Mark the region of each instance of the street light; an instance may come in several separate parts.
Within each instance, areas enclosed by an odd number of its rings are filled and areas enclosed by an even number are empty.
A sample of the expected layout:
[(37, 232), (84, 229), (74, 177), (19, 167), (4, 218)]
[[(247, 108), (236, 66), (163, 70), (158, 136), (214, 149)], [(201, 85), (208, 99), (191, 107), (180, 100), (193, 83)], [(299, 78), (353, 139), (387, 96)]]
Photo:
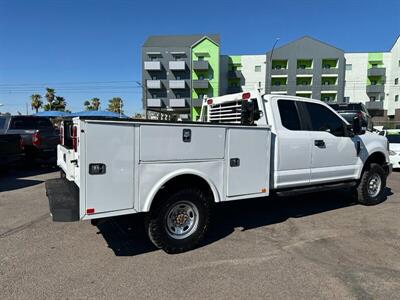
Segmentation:
[[(142, 87), (142, 95), (144, 100), (148, 99), (147, 98), (147, 88), (144, 86), (143, 86), (141, 82), (137, 81), (134, 82), (137, 84), (141, 87)], [(145, 103), (144, 107), (144, 111), (145, 119), (149, 118), (148, 117), (147, 112), (147, 105), (145, 102), (144, 105)]]
[[(269, 59), (269, 64), (271, 67), (271, 72), (272, 70), (272, 60), (273, 54), (275, 47), (280, 39), (278, 36), (275, 40), (275, 41), (271, 50), (271, 53)], [(271, 89), (271, 86), (272, 82), (271, 82), (268, 87), (268, 91), (265, 91), (269, 93)], [(269, 71), (269, 68), (268, 69)]]

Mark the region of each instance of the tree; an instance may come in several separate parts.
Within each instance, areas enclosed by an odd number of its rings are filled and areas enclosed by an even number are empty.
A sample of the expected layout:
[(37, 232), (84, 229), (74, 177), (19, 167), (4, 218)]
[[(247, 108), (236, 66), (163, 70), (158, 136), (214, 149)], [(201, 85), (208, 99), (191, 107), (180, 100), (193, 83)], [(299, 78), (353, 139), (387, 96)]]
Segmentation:
[(84, 104), (85, 110), (92, 110), (92, 108), (89, 101), (85, 100), (87, 101), (84, 101)]
[(43, 102), (41, 100), (42, 96), (38, 94), (32, 94), (31, 97), (31, 107), (33, 110), (34, 108), (37, 114), (39, 109), (41, 106), (42, 108)]
[(113, 97), (113, 98), (109, 100), (108, 106), (107, 110), (113, 112), (119, 113), (123, 113), (122, 106), (123, 108), (123, 100), (119, 97)]
[(58, 111), (65, 111), (66, 105), (67, 104), (65, 98), (60, 96), (56, 96), (55, 99), (52, 109)]
[(55, 97), (55, 90), (51, 88), (46, 88), (46, 92), (45, 97), (47, 100), (49, 105), (46, 107), (50, 108), (47, 110), (51, 110), (52, 108), (52, 102), (54, 101)]
[(89, 101), (85, 101), (84, 104), (86, 110), (97, 110), (95, 111), (99, 110), (100, 104), (100, 99), (98, 98), (93, 98)]

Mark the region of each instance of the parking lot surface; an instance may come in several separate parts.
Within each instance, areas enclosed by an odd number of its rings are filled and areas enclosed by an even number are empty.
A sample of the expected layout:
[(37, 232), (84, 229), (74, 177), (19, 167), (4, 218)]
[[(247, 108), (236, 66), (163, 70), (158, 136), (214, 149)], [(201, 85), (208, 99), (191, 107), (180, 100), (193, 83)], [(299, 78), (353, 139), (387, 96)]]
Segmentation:
[(370, 299), (375, 298), (400, 299), (400, 172), (394, 173), (389, 179), (385, 202), (377, 206), (367, 207), (355, 204), (350, 191), (338, 191), (284, 198), (254, 199), (222, 204), (217, 206), (207, 240), (200, 248), (183, 254), (169, 255), (157, 249), (149, 242), (143, 229), (141, 216), (127, 216), (105, 220), (94, 226), (89, 222), (53, 223), (48, 213), (48, 204), (44, 188), (44, 180), (58, 176), (56, 169), (45, 169), (12, 171), (0, 179), (0, 299), (87, 298), (129, 298), (133, 299), (176, 298), (219, 298), (223, 299), (242, 298), (285, 298), (308, 299), (339, 298)]

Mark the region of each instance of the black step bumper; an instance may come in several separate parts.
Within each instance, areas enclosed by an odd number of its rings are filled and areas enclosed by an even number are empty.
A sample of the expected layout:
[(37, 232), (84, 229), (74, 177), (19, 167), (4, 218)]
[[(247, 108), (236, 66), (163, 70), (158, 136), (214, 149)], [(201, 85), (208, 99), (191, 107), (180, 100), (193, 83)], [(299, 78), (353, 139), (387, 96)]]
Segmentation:
[(46, 188), (46, 194), (48, 198), (49, 202), (49, 206), (53, 221), (58, 222), (68, 222), (79, 221), (79, 189), (76, 184), (67, 180), (63, 178), (53, 179), (47, 180), (45, 184)]

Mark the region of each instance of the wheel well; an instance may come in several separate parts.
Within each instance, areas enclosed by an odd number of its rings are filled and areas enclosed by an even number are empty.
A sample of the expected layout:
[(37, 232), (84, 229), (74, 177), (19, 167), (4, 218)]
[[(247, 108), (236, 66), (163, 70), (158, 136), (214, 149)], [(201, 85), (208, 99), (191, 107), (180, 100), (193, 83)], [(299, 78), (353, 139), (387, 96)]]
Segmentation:
[(211, 202), (215, 201), (213, 192), (209, 184), (206, 180), (199, 176), (191, 174), (185, 174), (183, 175), (179, 175), (173, 178), (168, 181), (159, 189), (154, 198), (150, 207), (150, 211), (154, 206), (154, 205), (163, 199), (163, 195), (171, 193), (176, 191), (184, 187), (196, 187), (208, 194), (208, 198)]
[(374, 152), (374, 153), (370, 155), (364, 164), (364, 166), (363, 170), (368, 169), (371, 163), (375, 163), (381, 165), (381, 166), (385, 164), (386, 160), (385, 155), (381, 152)]

